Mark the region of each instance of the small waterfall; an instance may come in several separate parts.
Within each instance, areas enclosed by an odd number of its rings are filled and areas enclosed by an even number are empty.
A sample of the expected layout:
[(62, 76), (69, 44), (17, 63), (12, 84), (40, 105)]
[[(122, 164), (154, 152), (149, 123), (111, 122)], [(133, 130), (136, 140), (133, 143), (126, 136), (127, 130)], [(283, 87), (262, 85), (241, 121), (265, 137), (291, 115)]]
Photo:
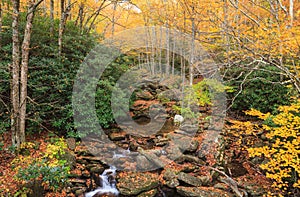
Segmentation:
[(120, 153), (118, 153), (114, 152), (113, 159), (117, 159), (125, 157), (130, 154), (130, 152), (129, 148), (126, 150), (124, 150)]
[(118, 196), (119, 192), (116, 187), (116, 183), (115, 179), (116, 173), (116, 168), (112, 166), (108, 169), (105, 170), (100, 176), (100, 180), (102, 180), (102, 187), (100, 187), (93, 191), (89, 192), (85, 194), (85, 197), (97, 197), (105, 194), (108, 195), (114, 196)]

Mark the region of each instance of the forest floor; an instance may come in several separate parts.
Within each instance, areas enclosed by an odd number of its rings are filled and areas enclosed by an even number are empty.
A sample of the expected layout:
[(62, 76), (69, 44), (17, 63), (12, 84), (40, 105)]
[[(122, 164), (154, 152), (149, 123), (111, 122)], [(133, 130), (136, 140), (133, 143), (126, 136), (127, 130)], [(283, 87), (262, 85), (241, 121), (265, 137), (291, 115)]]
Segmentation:
[[(12, 148), (12, 143), (11, 136), (9, 132), (3, 134), (2, 139), (4, 143), (1, 151), (0, 149), (0, 197), (21, 196), (23, 197), (24, 190), (23, 185), (24, 183), (16, 179), (17, 172), (16, 167), (21, 167), (27, 165), (24, 163), (17, 163), (17, 165), (14, 164), (14, 159), (18, 156), (14, 152)], [(37, 150), (31, 149), (29, 154), (33, 160), (41, 157), (45, 151), (47, 147), (49, 136), (49, 132), (44, 132), (40, 133), (37, 133), (33, 135), (26, 135), (26, 142), (34, 142), (39, 144), (39, 148)], [(66, 196), (66, 193), (63, 191), (59, 192), (48, 192), (45, 197), (61, 197)]]
[[(231, 177), (238, 183), (246, 183), (249, 185), (258, 185), (266, 189), (270, 187), (271, 183), (260, 170), (258, 166), (252, 163), (248, 156), (247, 151), (238, 143), (238, 136), (234, 136), (229, 133), (227, 136), (225, 134), (224, 138), (226, 142), (225, 153), (225, 157), (230, 160), (230, 163), (226, 164), (227, 169), (226, 173)], [(22, 182), (17, 180), (16, 177), (17, 172), (16, 167), (13, 162), (17, 155), (13, 153), (11, 146), (11, 140), (10, 133), (5, 133), (2, 138), (4, 145), (0, 151), (0, 197), (13, 196), (21, 196), (23, 186)], [(32, 159), (40, 157), (46, 149), (49, 142), (49, 132), (43, 132), (41, 133), (32, 135), (28, 135), (26, 140), (29, 142), (39, 143), (39, 149), (30, 149), (30, 155)], [(52, 192), (47, 192), (45, 196), (52, 197), (59, 197), (68, 196), (64, 190), (56, 193)], [(22, 167), (23, 163), (18, 163), (17, 165)], [(18, 195), (15, 194), (19, 191)]]

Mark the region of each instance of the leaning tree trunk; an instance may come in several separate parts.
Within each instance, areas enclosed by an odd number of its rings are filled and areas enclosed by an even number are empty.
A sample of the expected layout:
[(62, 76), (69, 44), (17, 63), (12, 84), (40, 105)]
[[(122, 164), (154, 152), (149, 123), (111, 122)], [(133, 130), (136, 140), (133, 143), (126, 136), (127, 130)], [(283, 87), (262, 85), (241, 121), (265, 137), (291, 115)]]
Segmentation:
[(11, 123), (12, 141), (12, 145), (18, 147), (20, 146), (21, 142), (21, 140), (19, 134), (19, 95), (19, 78), (20, 78), (19, 74), (20, 68), (19, 69), (20, 63), (20, 49), (19, 32), (18, 27), (19, 29), (19, 22), (20, 12), (19, 14), (20, 1), (18, 0), (14, 0), (12, 1), (13, 5), (13, 11), (12, 20), (13, 18), (12, 27), (12, 66), (11, 71), (12, 75), (11, 84), (11, 102), (12, 106), (11, 115)]

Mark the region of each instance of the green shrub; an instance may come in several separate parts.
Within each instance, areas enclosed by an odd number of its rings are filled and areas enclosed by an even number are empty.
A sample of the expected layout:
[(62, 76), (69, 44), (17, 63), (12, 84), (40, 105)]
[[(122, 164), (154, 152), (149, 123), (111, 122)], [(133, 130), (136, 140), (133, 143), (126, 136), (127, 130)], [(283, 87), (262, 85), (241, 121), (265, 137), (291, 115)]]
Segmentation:
[[(88, 52), (95, 46), (97, 37), (91, 34), (81, 34), (81, 31), (71, 22), (68, 21), (63, 41), (63, 55), (60, 59), (57, 55), (58, 48), (57, 43), (57, 34), (51, 35), (49, 31), (50, 23), (50, 19), (46, 17), (41, 17), (37, 15), (35, 18), (32, 33), (29, 67), (28, 84), (28, 96), (27, 115), (28, 119), (26, 128), (27, 132), (34, 132), (44, 130), (44, 127), (53, 130), (59, 131), (59, 134), (65, 134), (69, 132), (74, 132), (73, 119), (73, 114), (71, 102), (73, 83), (77, 70)], [(10, 119), (7, 107), (10, 107), (9, 63), (11, 62), (11, 49), (12, 51), (11, 38), (12, 35), (11, 28), (7, 28), (0, 32), (2, 38), (0, 64), (0, 77), (1, 81), (0, 86), (0, 130), (6, 130), (9, 126)], [(11, 26), (11, 16), (4, 16), (3, 23), (4, 26)], [(25, 16), (23, 13), (20, 22), (20, 33), (23, 33), (25, 22)], [(59, 21), (55, 20), (55, 32), (57, 32)]]
[[(276, 113), (278, 106), (284, 105), (288, 105), (290, 102), (291, 93), (291, 89), (279, 83), (283, 80), (279, 74), (273, 74), (279, 71), (276, 68), (271, 66), (267, 66), (263, 69), (268, 71), (253, 71), (253, 73), (249, 75), (242, 87), (242, 90), (239, 95), (235, 99), (231, 109), (238, 112), (242, 112), (249, 109), (254, 108), (261, 111), (265, 113), (270, 112)], [(233, 79), (238, 77), (242, 73), (243, 73), (239, 78), (228, 83), (227, 85), (233, 87), (235, 91), (228, 94), (229, 99), (233, 99), (240, 90), (240, 86), (241, 82), (245, 77), (246, 70), (239, 68), (235, 68), (230, 70), (227, 74), (227, 79)]]
[[(29, 185), (33, 183), (40, 183), (44, 188), (49, 190), (56, 191), (64, 187), (67, 182), (70, 169), (70, 167), (64, 157), (67, 146), (66, 142), (62, 138), (58, 138), (52, 143), (47, 145), (46, 150), (42, 156), (32, 160), (32, 157), (29, 155), (24, 156), (19, 154), (12, 162), (12, 167), (17, 170), (16, 179), (20, 181), (25, 185)], [(34, 144), (29, 142), (23, 144), (20, 146), (29, 150), (34, 148)]]

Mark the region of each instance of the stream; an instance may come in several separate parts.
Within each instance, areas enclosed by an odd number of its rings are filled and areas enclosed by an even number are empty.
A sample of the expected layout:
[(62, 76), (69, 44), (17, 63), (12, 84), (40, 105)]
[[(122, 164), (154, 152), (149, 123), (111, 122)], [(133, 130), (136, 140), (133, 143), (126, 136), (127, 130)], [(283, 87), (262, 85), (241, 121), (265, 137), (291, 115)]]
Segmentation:
[(114, 196), (118, 196), (119, 192), (116, 187), (116, 183), (115, 179), (116, 173), (116, 168), (112, 166), (108, 169), (107, 169), (100, 175), (100, 179), (102, 182), (102, 187), (98, 187), (96, 190), (89, 192), (85, 194), (85, 197), (90, 197), (101, 196), (105, 194), (108, 195)]
[[(116, 186), (116, 179), (115, 181), (116, 174), (116, 170), (117, 170), (115, 166), (110, 166), (110, 168), (105, 170), (99, 177), (101, 182), (102, 187), (99, 187), (93, 191), (89, 192), (85, 194), (85, 197), (95, 197), (105, 195), (114, 196), (118, 196), (119, 194), (119, 192)], [(114, 152), (113, 158), (116, 159), (123, 158), (121, 157), (126, 157), (126, 155), (130, 153), (130, 150), (128, 149), (118, 153)]]

